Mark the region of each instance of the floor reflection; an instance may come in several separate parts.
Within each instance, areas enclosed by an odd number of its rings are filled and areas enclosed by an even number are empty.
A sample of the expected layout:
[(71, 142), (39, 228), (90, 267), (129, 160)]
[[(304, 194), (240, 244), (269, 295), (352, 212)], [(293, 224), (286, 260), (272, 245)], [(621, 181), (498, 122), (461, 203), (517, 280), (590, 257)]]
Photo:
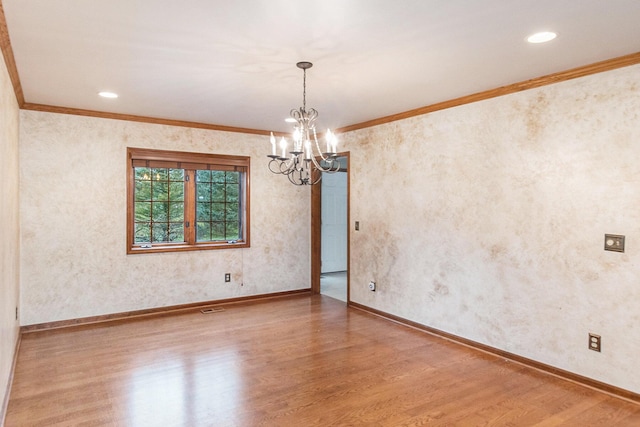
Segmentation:
[(347, 300), (347, 271), (339, 271), (341, 272), (322, 273), (320, 281), (321, 283), (321, 294), (346, 302)]
[(219, 422), (233, 422), (229, 418), (236, 414), (240, 400), (242, 386), (239, 359), (239, 355), (233, 350), (226, 349), (191, 357), (183, 358), (179, 356), (158, 361), (135, 371), (130, 378), (130, 392), (128, 400), (129, 416), (133, 426), (197, 425), (199, 419), (205, 418)]

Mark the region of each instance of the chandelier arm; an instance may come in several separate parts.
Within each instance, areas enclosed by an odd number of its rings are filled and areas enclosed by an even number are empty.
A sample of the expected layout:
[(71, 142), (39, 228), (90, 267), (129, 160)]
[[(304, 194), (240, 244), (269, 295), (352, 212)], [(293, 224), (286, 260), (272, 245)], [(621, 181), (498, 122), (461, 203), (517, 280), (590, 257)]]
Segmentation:
[[(316, 133), (314, 128), (313, 133), (313, 139), (318, 153), (322, 161), (327, 162), (330, 166), (326, 167), (321, 166), (314, 156), (312, 156), (312, 160), (315, 166), (320, 170), (324, 172), (331, 172), (333, 169), (334, 163), (338, 163), (337, 169), (339, 169), (339, 162), (335, 162), (336, 155), (331, 153), (324, 153), (320, 148)], [(325, 158), (325, 154), (327, 155)]]
[(292, 109), (290, 112), (290, 116), (295, 119), (299, 124), (302, 120), (303, 113), (299, 110), (295, 109)]
[(271, 159), (268, 164), (269, 171), (275, 174), (289, 175), (302, 169), (298, 167), (299, 161), (297, 156), (293, 156), (288, 160), (277, 157), (269, 156)]
[[(310, 185), (315, 185), (319, 183), (321, 181), (322, 177), (322, 171), (318, 171), (317, 176), (317, 178), (311, 182), (310, 181)], [(311, 174), (311, 177), (313, 177), (313, 174)]]
[[(291, 173), (287, 174), (287, 176), (290, 182), (295, 185), (298, 186), (308, 185), (308, 179), (303, 178), (302, 174), (303, 170), (304, 169), (296, 169), (291, 171)], [(294, 172), (298, 172), (297, 177)]]
[[(332, 153), (326, 152), (324, 154), (319, 145), (319, 143), (316, 132), (314, 126), (313, 131), (313, 139), (318, 153), (324, 162), (325, 161), (329, 161), (332, 157), (336, 157)], [(327, 157), (325, 157), (325, 154), (327, 154)], [(317, 167), (317, 162), (316, 165)]]
[(340, 164), (338, 160), (334, 157), (328, 157), (326, 158), (322, 158), (322, 161), (326, 162), (328, 166), (323, 166), (315, 159), (317, 158), (312, 158), (313, 163), (316, 168), (322, 172), (334, 173), (340, 170)]
[(287, 176), (290, 182), (295, 185), (299, 186), (302, 185), (302, 184), (296, 181), (292, 175), (293, 174), (288, 174)]
[[(314, 165), (317, 169), (321, 171), (325, 171), (325, 168), (320, 165), (320, 162), (318, 162), (315, 156), (312, 156), (312, 161)], [(321, 154), (320, 156), (322, 157), (322, 161), (327, 161)]]
[[(281, 172), (279, 169), (281, 163), (277, 163), (277, 159), (273, 158), (269, 161), (268, 166), (269, 171), (275, 174), (281, 174)], [(278, 167), (278, 169), (274, 169), (273, 166), (275, 163)]]
[[(317, 119), (319, 113), (318, 112), (318, 111), (312, 108), (307, 111), (305, 110), (307, 113), (308, 123), (309, 121), (309, 123), (311, 127), (311, 123)], [(315, 126), (313, 126), (314, 128), (315, 130)]]
[(296, 168), (296, 161), (297, 157), (296, 156), (292, 156), (289, 160), (284, 161), (281, 161), (280, 167), (281, 173), (286, 174), (292, 173)]

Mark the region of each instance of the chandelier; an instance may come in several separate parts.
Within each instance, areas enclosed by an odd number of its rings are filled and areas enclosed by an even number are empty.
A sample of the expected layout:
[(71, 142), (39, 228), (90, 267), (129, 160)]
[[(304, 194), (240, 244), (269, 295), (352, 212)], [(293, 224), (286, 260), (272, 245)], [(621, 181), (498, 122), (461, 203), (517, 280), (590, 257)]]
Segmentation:
[(312, 108), (306, 109), (306, 70), (312, 67), (312, 62), (299, 62), (295, 65), (303, 71), (303, 103), (301, 109), (292, 109), (290, 113), (291, 118), (286, 121), (295, 122), (292, 138), (292, 148), (288, 152), (288, 142), (283, 136), (280, 140), (279, 147), (276, 146), (276, 138), (272, 132), (270, 136), (271, 148), (270, 160), (268, 166), (272, 173), (285, 175), (293, 185), (313, 185), (318, 183), (322, 176), (321, 172), (337, 172), (340, 168), (340, 163), (337, 158), (337, 138), (329, 129), (325, 134), (326, 150), (322, 152), (321, 145), (318, 139), (314, 122), (318, 116), (318, 111)]

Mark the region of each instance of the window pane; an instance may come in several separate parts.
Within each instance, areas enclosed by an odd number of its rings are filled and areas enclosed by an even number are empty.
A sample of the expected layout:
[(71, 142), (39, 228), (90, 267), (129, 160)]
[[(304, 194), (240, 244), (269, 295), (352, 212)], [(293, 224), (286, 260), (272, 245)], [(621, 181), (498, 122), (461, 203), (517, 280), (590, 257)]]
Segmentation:
[(142, 167), (136, 167), (135, 169), (134, 167), (135, 173), (135, 179), (138, 180), (145, 180), (147, 181), (151, 179), (151, 170), (150, 168)]
[[(134, 243), (145, 243), (184, 242), (184, 169), (150, 168), (140, 167), (135, 169), (134, 207), (135, 215), (135, 222)], [(168, 203), (169, 199), (174, 203)]]
[(200, 202), (206, 202), (210, 201), (211, 195), (211, 184), (207, 183), (199, 183), (201, 182), (197, 183), (197, 201)]
[(151, 200), (151, 181), (136, 181), (135, 186), (135, 201), (147, 201)]
[(210, 221), (211, 219), (211, 204), (209, 203), (197, 203), (197, 221)]
[(152, 168), (151, 171), (151, 179), (154, 181), (167, 181), (168, 179), (168, 169), (164, 168)]
[(226, 187), (226, 201), (229, 202), (237, 202), (239, 199), (239, 185), (237, 184), (227, 184)]
[(239, 205), (237, 204), (227, 204), (226, 207), (226, 221), (229, 222), (235, 222), (238, 220), (239, 216), (238, 217), (239, 211)]
[(213, 184), (211, 200), (217, 202), (224, 202), (225, 200), (225, 188), (223, 184)]
[(214, 221), (224, 221), (225, 217), (225, 204), (223, 203), (215, 203), (211, 204), (211, 220)]
[(149, 223), (135, 223), (135, 232), (134, 243), (147, 243), (151, 241), (151, 228)]
[(168, 227), (168, 223), (153, 223), (152, 228), (152, 242), (169, 242), (168, 235), (169, 230)]
[(211, 171), (211, 181), (214, 182), (221, 183), (225, 182), (226, 178), (226, 172), (222, 171)]
[(152, 204), (152, 221), (157, 222), (163, 222), (168, 221), (168, 209), (169, 203), (157, 203), (157, 202)]
[(196, 240), (200, 242), (205, 241), (211, 241), (212, 239), (211, 237), (210, 222), (198, 222), (197, 225), (196, 232), (197, 236)]
[(151, 202), (136, 202), (135, 205), (135, 222), (151, 222)]
[(178, 222), (180, 223), (170, 223), (169, 226), (169, 241), (172, 242), (184, 242), (184, 226), (182, 222)]
[(184, 169), (169, 169), (169, 180), (172, 181), (184, 181)]
[(207, 170), (197, 170), (196, 173), (196, 178), (197, 182), (211, 182), (211, 171)]
[(241, 176), (239, 172), (214, 171), (196, 171), (197, 182), (196, 187), (196, 216), (198, 224), (196, 234), (197, 241), (224, 241), (240, 239), (240, 187), (239, 180)]
[(217, 241), (222, 241), (226, 240), (225, 226), (224, 222), (216, 222), (212, 223), (212, 240)]
[(183, 201), (184, 199), (184, 182), (182, 181), (180, 182), (171, 182), (169, 185), (169, 200), (172, 201)]
[(179, 222), (184, 223), (184, 202), (174, 202), (169, 204), (169, 220), (173, 222)]
[(152, 186), (152, 201), (164, 201), (168, 200), (168, 182), (153, 181)]
[(239, 183), (240, 172), (227, 172), (226, 175), (226, 179), (227, 183)]
[(236, 223), (229, 223), (227, 224), (226, 235), (228, 240), (238, 240), (240, 239), (239, 230), (239, 225), (236, 221)]

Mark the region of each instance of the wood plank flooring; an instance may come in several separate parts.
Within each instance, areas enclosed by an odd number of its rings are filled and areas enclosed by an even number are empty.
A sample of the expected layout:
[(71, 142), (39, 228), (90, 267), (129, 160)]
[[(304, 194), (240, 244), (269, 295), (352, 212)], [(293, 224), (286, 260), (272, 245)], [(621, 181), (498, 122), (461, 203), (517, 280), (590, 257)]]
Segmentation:
[(640, 426), (640, 406), (365, 313), (326, 296), (316, 295), (224, 306), (224, 311), (206, 315), (197, 311), (139, 320), (32, 333), (23, 336), (6, 418), (6, 426), (373, 426)]

